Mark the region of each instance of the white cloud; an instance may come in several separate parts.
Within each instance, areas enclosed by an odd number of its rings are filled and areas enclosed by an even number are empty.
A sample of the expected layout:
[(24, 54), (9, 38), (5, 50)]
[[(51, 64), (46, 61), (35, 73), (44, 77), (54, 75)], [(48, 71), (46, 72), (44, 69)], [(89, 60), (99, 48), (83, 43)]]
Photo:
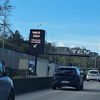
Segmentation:
[(59, 42), (55, 44), (59, 47), (65, 47), (64, 43), (60, 41), (61, 42)]
[(71, 47), (69, 48), (78, 47), (82, 47), (80, 48), (85, 47), (87, 49), (93, 51), (91, 52), (96, 52), (100, 54), (100, 43), (87, 41), (71, 40), (72, 41), (68, 40), (67, 41), (61, 40), (60, 41), (58, 40), (55, 41), (56, 46), (61, 47)]
[(72, 41), (67, 40), (69, 41), (59, 41), (61, 42), (58, 41), (54, 42), (58, 45), (56, 46), (60, 46), (73, 47), (77, 47), (77, 46), (81, 47), (85, 46), (83, 47), (95, 47), (96, 45), (96, 43), (87, 41), (83, 41), (73, 40), (75, 41), (71, 40)]
[(90, 50), (94, 52), (99, 51), (100, 47), (100, 42), (97, 48), (97, 43), (95, 42), (86, 41), (82, 41), (74, 40), (75, 41), (72, 40), (70, 41), (59, 41), (61, 42), (57, 41), (55, 42), (57, 46), (60, 46), (65, 47), (63, 46), (68, 47), (72, 47), (70, 48), (75, 47), (85, 47), (85, 48)]
[(98, 49), (100, 49), (100, 43), (98, 43), (97, 46)]

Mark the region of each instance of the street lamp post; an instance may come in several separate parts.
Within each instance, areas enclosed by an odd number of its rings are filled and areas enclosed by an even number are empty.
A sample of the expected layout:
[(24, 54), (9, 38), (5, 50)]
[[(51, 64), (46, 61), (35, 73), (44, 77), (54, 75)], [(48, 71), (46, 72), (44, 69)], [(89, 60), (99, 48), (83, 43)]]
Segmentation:
[(38, 30), (41, 25), (42, 27), (42, 24), (37, 24), (37, 28)]
[(96, 62), (97, 58), (98, 57), (94, 57), (92, 58), (93, 60), (95, 70), (96, 68), (96, 64), (97, 60)]
[(95, 70), (96, 68), (96, 60), (97, 58), (95, 56)]

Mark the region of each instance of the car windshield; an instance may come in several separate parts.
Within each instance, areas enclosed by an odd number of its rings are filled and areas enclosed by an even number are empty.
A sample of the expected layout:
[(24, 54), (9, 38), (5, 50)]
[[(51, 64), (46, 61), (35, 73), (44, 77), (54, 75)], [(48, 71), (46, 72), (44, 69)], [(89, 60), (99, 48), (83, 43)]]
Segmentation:
[(75, 74), (75, 72), (76, 72), (74, 68), (58, 68), (57, 72), (60, 73), (71, 73)]
[(89, 74), (99, 74), (99, 72), (97, 71), (90, 71)]

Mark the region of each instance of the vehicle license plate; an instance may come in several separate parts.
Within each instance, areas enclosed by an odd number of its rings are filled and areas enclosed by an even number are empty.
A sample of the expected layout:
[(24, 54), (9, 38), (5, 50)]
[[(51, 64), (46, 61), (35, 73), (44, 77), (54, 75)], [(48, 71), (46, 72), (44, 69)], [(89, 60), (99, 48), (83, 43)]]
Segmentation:
[(69, 83), (69, 81), (61, 81), (61, 83)]

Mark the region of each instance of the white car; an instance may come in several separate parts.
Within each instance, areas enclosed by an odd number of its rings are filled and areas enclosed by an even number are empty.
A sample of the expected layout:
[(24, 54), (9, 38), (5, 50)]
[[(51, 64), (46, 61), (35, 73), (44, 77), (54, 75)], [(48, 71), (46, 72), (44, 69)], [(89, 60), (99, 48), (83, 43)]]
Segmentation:
[(15, 95), (13, 81), (9, 78), (10, 77), (6, 75), (4, 67), (0, 62), (0, 100), (15, 100)]
[(98, 70), (89, 70), (87, 74), (86, 79), (87, 81), (91, 80), (95, 80), (100, 81), (100, 74)]

